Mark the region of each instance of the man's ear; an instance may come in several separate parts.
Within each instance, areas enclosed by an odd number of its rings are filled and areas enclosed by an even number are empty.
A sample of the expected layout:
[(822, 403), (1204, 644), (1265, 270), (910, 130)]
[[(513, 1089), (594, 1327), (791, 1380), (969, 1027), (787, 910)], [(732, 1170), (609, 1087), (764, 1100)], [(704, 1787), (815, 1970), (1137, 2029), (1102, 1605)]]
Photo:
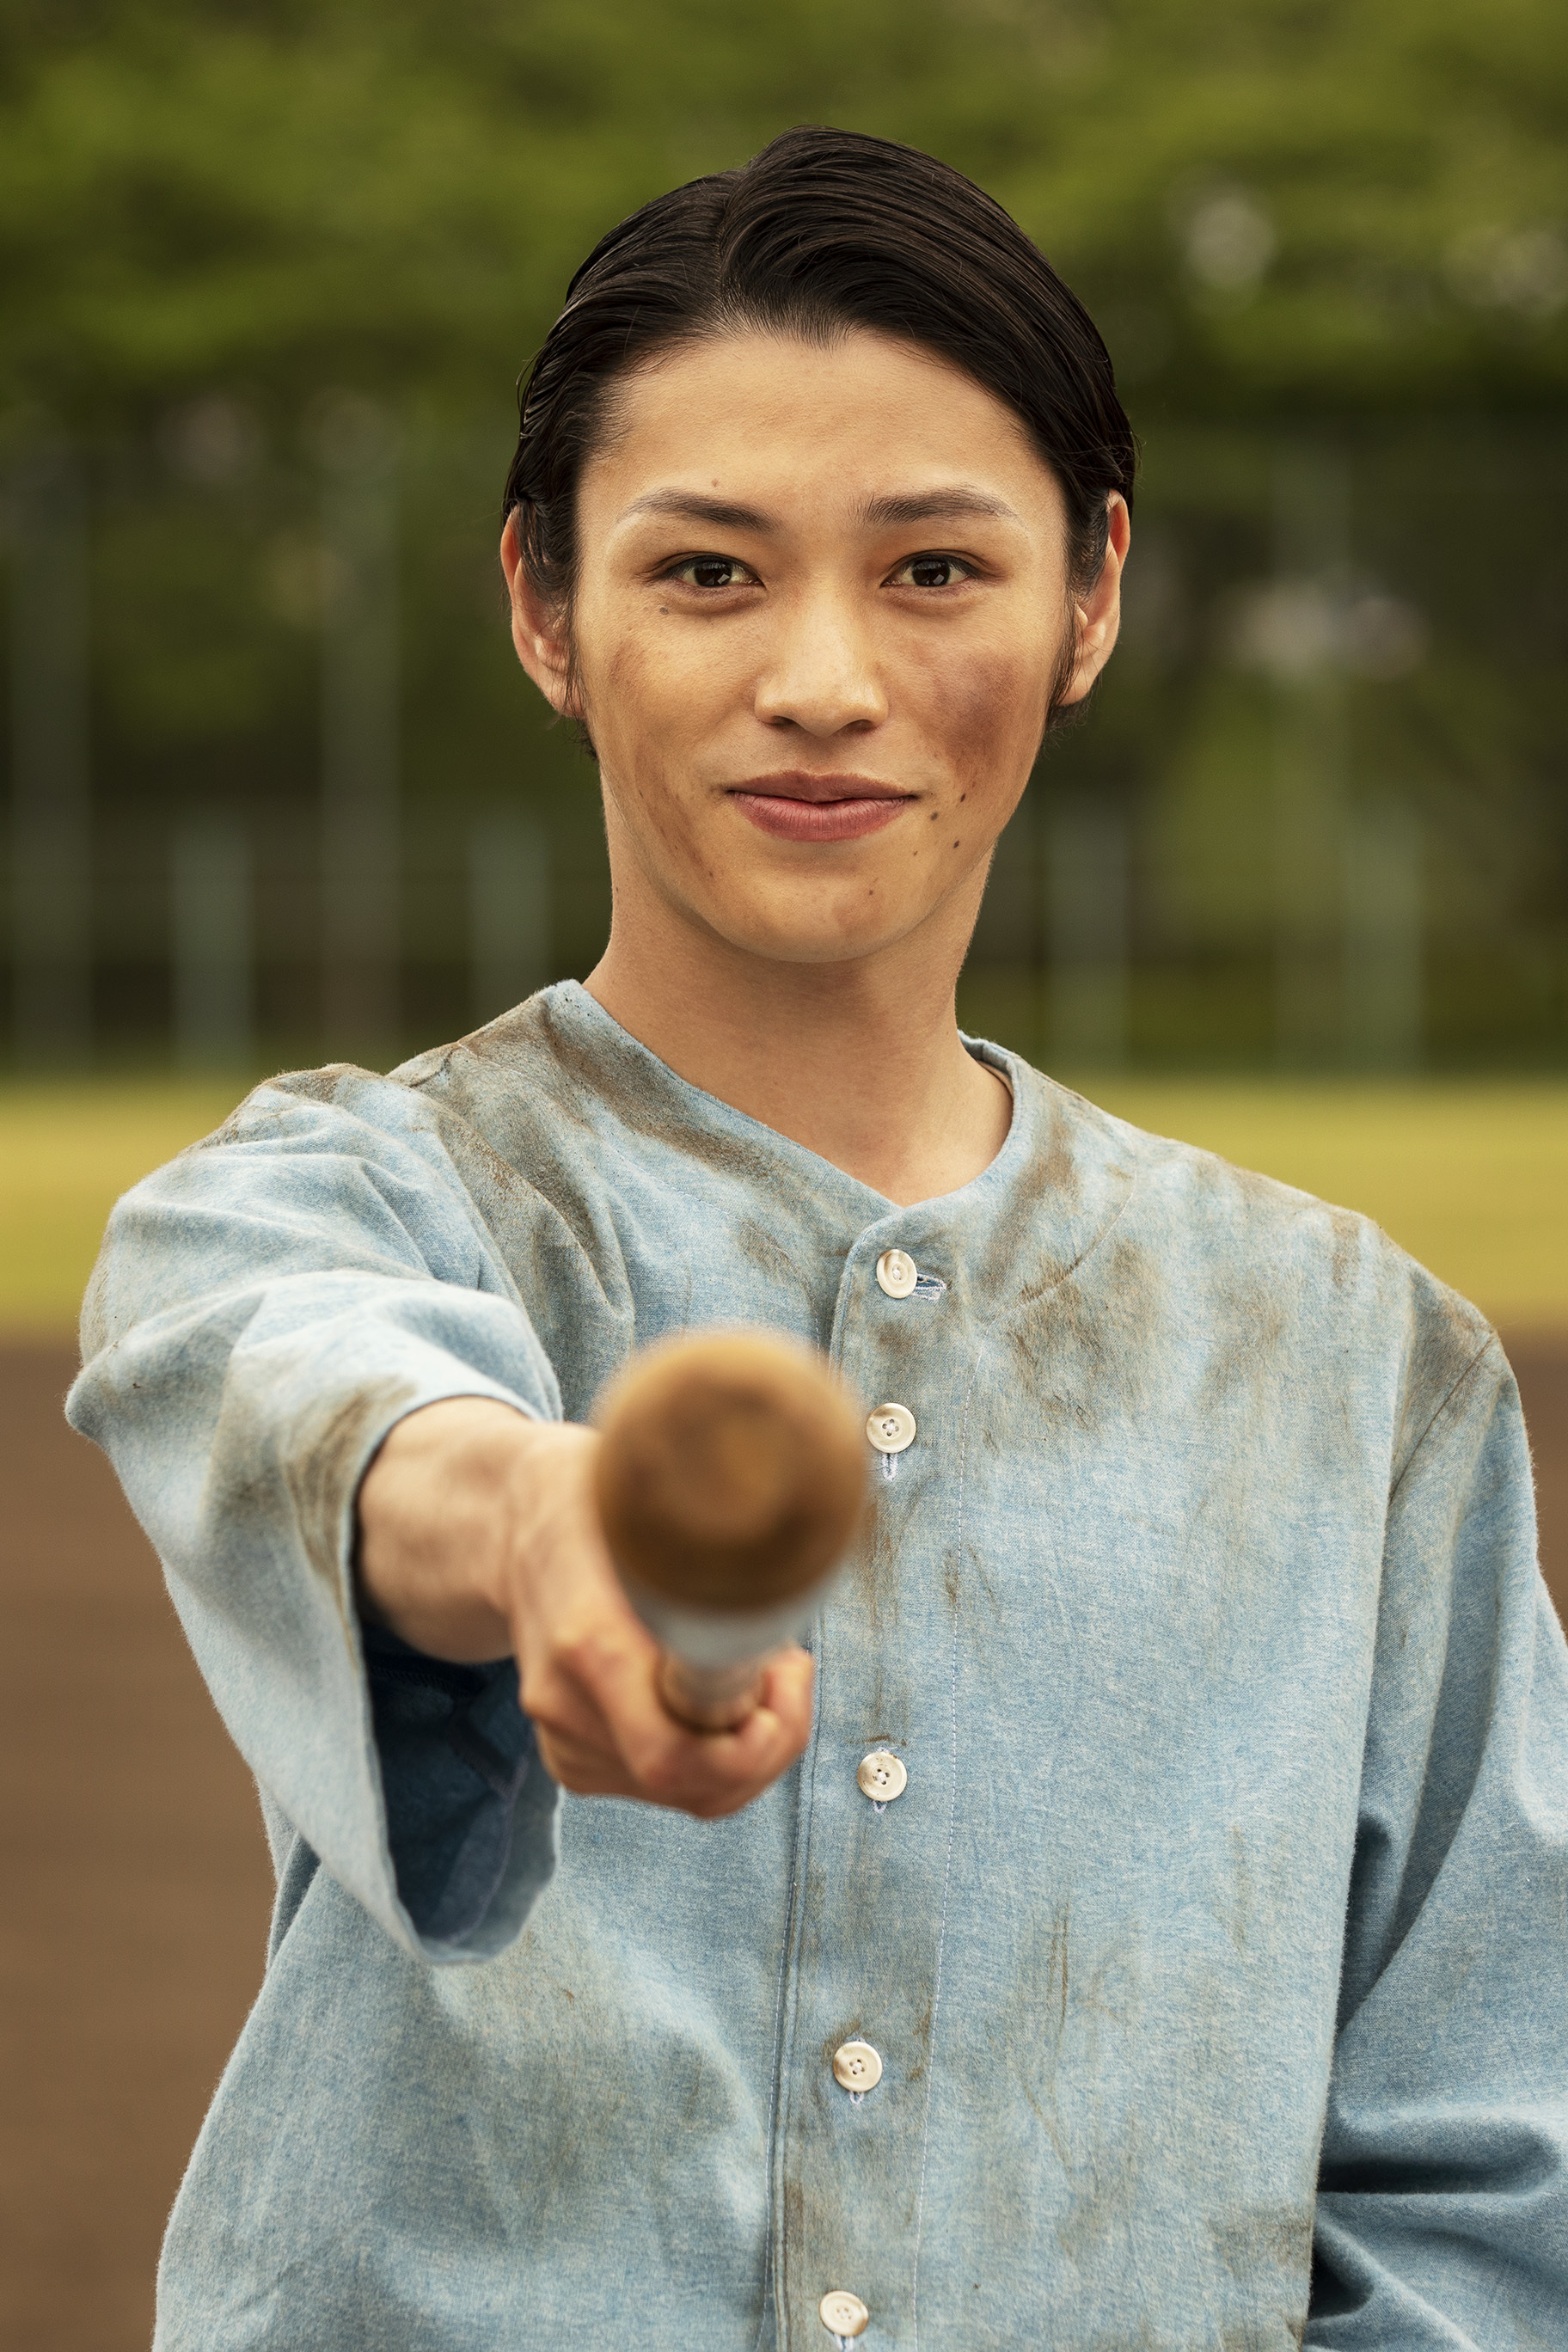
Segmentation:
[(1079, 702), (1088, 694), (1115, 647), (1121, 624), (1121, 582), (1131, 538), (1130, 512), (1122, 495), (1112, 492), (1108, 499), (1107, 551), (1098, 578), (1083, 598), (1073, 602), (1073, 623), (1077, 635), (1077, 658), (1071, 681), (1060, 698), (1062, 705)]
[(500, 544), (500, 558), (510, 601), (512, 642), (521, 667), (558, 713), (570, 716), (569, 662), (568, 646), (560, 612), (542, 600), (523, 562), (516, 514), (507, 520)]

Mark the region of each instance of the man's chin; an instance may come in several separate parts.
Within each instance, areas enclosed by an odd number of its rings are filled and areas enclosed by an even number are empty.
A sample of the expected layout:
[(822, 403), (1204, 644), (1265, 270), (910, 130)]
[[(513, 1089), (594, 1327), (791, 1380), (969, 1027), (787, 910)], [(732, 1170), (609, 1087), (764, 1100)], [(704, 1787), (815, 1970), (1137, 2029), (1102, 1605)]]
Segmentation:
[[(835, 967), (860, 963), (895, 948), (923, 923), (932, 910), (921, 905), (890, 909), (876, 879), (815, 893), (790, 893), (789, 903), (717, 910), (705, 915), (706, 922), (731, 949), (760, 961), (797, 966)], [(866, 904), (868, 898), (878, 902), (873, 912)]]

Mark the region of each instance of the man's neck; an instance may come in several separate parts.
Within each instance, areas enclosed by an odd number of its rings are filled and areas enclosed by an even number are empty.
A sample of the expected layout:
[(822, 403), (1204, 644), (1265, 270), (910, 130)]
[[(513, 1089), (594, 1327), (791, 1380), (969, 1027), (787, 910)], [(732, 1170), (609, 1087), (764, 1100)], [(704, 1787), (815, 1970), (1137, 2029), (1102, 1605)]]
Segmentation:
[(626, 920), (619, 905), (610, 943), (585, 986), (610, 1016), (685, 1079), (803, 1146), (891, 1201), (903, 1204), (952, 1192), (982, 1173), (1002, 1146), (1012, 1117), (1008, 1088), (961, 1045), (954, 1012), (955, 976), (967, 940), (916, 937), (852, 963), (798, 963), (759, 958), (671, 918)]

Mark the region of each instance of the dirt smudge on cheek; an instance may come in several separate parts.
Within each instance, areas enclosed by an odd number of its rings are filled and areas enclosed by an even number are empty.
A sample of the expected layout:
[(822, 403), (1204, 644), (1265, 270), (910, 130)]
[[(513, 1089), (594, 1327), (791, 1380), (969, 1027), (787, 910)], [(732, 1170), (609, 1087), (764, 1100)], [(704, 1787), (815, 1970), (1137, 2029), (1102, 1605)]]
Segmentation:
[(1035, 649), (1019, 647), (1010, 656), (1002, 649), (972, 649), (961, 668), (942, 667), (931, 677), (925, 716), (932, 730), (952, 748), (955, 775), (963, 784), (957, 802), (977, 801), (998, 834), (1026, 791), (1045, 728), (1048, 690)]

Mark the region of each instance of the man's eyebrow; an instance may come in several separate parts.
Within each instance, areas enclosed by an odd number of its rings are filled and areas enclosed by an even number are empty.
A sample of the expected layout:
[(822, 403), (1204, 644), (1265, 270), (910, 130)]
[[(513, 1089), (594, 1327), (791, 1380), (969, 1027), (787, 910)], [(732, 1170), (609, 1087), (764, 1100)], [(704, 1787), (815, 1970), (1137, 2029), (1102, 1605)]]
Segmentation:
[[(899, 527), (968, 516), (987, 516), (1017, 521), (1016, 513), (1003, 499), (972, 486), (955, 485), (925, 492), (884, 495), (867, 500), (859, 511), (859, 521), (873, 528)], [(650, 492), (634, 500), (622, 513), (621, 521), (640, 514), (653, 514), (729, 529), (765, 533), (778, 530), (778, 522), (761, 509), (694, 491), (673, 488)]]
[(765, 532), (778, 528), (775, 522), (759, 509), (700, 493), (674, 488), (648, 493), (632, 502), (622, 513), (622, 521), (634, 515), (648, 513), (708, 523), (722, 528)]
[(927, 492), (883, 496), (868, 500), (861, 510), (861, 520), (874, 526), (895, 527), (966, 516), (990, 516), (1018, 521), (1016, 512), (1002, 499), (973, 487), (956, 485)]

